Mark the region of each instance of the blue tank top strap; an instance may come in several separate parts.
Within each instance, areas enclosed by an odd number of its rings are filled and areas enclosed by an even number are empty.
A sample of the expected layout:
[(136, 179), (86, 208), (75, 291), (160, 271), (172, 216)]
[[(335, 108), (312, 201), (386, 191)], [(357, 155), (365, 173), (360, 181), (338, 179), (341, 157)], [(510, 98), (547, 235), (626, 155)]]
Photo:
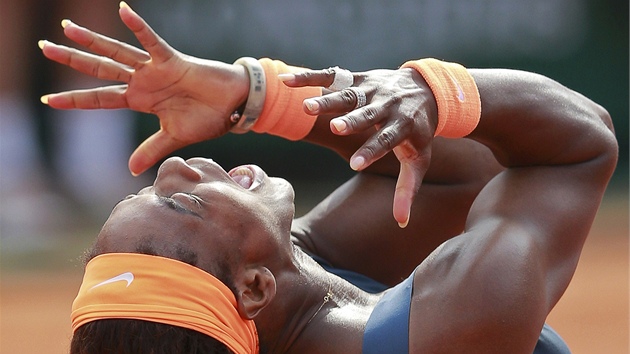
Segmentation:
[(545, 324), (542, 330), (535, 348), (534, 354), (570, 354), (571, 352), (567, 345), (557, 332), (550, 327), (549, 325)]
[(413, 285), (413, 274), (401, 283), (387, 291), (377, 304), (369, 318), (364, 332), (362, 354), (407, 354), (409, 351), (409, 324), (410, 308)]

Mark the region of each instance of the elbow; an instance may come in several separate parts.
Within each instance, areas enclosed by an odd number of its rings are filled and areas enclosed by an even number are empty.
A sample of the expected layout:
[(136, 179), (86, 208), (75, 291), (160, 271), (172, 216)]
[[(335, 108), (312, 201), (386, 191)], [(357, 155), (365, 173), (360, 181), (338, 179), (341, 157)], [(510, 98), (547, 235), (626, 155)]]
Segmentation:
[(600, 159), (602, 162), (602, 167), (606, 172), (607, 177), (610, 178), (616, 167), (618, 161), (619, 147), (618, 141), (616, 137), (612, 118), (607, 110), (603, 106), (596, 105), (596, 112), (599, 122), (601, 122), (599, 131), (601, 135), (600, 141), (602, 142), (602, 147), (600, 155)]
[(584, 162), (594, 161), (595, 163), (591, 165), (595, 170), (591, 170), (596, 174), (598, 183), (603, 182), (607, 185), (618, 163), (619, 145), (616, 135), (613, 119), (607, 109), (584, 96), (580, 95), (584, 99), (580, 105), (582, 105), (580, 113), (587, 123), (581, 133), (577, 134), (582, 137), (576, 137), (579, 144), (584, 144), (583, 147), (588, 153), (584, 155)]
[(602, 106), (600, 105), (595, 104), (595, 113), (599, 118), (599, 119), (614, 136), (615, 132), (612, 118), (608, 111)]

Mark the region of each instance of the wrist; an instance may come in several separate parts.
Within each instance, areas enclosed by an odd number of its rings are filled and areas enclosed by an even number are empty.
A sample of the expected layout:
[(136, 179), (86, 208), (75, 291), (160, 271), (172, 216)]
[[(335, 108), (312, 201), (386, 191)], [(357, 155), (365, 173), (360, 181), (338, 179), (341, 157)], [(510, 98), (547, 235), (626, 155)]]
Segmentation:
[(426, 116), (430, 126), (433, 130), (434, 134), (437, 129), (438, 123), (438, 110), (436, 98), (431, 88), (423, 76), (415, 69), (411, 67), (401, 67), (399, 70), (411, 76), (412, 81), (417, 87), (419, 91), (416, 93), (421, 99), (418, 103), (426, 112)]
[(231, 131), (235, 133), (246, 133), (254, 126), (262, 112), (266, 96), (266, 88), (267, 86), (265, 73), (263, 68), (259, 61), (250, 57), (242, 57), (235, 61), (235, 65), (242, 66), (247, 75), (248, 89), (248, 93), (244, 102), (240, 104), (236, 110), (230, 117), (232, 125)]
[(281, 61), (264, 58), (254, 62), (254, 58), (247, 58), (247, 62), (243, 62), (240, 58), (236, 63), (243, 65), (246, 70), (240, 71), (240, 75), (246, 75), (243, 81), (248, 83), (248, 93), (245, 99), (239, 101), (242, 106), (237, 106), (236, 111), (229, 117), (232, 124), (231, 132), (242, 133), (251, 130), (258, 133), (265, 133), (281, 137), (290, 140), (301, 140), (310, 132), (317, 118), (306, 113), (303, 108), (304, 99), (322, 95), (322, 87), (310, 87), (292, 88), (285, 85), (277, 75), (284, 73), (294, 73), (305, 69), (287, 65)]
[(249, 89), (250, 81), (248, 72), (246, 68), (241, 65), (233, 64), (236, 78), (235, 80), (236, 84), (234, 85), (235, 95), (237, 97), (235, 110), (238, 110), (240, 108), (245, 106), (249, 93)]
[(479, 122), (481, 115), (481, 103), (479, 93), (475, 82), (473, 78), (464, 67), (458, 64), (445, 62), (430, 58), (405, 62), (400, 68), (413, 68), (423, 77), (433, 94), (437, 107), (437, 126), (434, 135), (450, 138), (460, 138), (468, 135), (475, 129)]

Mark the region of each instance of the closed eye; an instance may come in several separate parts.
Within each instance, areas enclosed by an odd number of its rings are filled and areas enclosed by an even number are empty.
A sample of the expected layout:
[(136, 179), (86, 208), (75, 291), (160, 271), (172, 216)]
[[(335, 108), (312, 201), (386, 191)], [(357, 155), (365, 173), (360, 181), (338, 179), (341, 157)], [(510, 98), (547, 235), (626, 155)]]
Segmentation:
[(121, 203), (122, 202), (129, 199), (130, 199), (137, 195), (135, 194), (130, 194), (128, 195), (117, 202), (114, 207)]
[(201, 216), (195, 212), (184, 207), (172, 198), (159, 196), (159, 200), (160, 202), (167, 207), (179, 213), (184, 214), (196, 216), (196, 217), (201, 218)]

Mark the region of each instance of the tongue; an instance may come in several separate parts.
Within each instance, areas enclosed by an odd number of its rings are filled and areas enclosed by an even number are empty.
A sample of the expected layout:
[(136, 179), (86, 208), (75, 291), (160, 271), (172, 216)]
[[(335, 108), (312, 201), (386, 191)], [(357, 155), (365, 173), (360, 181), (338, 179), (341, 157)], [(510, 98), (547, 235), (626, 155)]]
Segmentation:
[(249, 189), (252, 183), (252, 180), (250, 176), (244, 175), (236, 175), (232, 176), (233, 180), (244, 188), (247, 189)]

